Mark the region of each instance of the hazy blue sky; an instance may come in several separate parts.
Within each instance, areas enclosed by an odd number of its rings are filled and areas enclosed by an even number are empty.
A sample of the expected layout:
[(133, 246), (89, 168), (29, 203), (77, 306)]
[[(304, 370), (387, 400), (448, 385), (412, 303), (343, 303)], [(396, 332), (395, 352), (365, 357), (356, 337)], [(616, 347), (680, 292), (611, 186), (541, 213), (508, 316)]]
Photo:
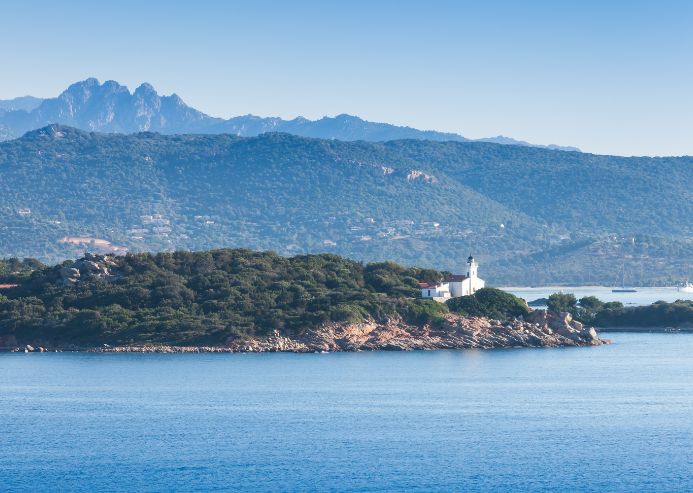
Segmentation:
[(372, 120), (454, 132), (473, 138), (502, 134), (537, 143), (572, 145), (597, 153), (668, 155), (693, 154), (693, 1), (621, 1), (591, 0), (567, 1), (296, 1), (191, 2), (5, 1), (0, 2), (0, 100), (22, 95), (55, 96), (70, 83), (93, 75), (102, 80), (114, 79), (133, 88), (147, 80), (161, 93), (177, 92), (188, 104), (216, 116), (228, 117), (248, 113), (289, 118), (301, 115), (311, 118), (348, 112)]

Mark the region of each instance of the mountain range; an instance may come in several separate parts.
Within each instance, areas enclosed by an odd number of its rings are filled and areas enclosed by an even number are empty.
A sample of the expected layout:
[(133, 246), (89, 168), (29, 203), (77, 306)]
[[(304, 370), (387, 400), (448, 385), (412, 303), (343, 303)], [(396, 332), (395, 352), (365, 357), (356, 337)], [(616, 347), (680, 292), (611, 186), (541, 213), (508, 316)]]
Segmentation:
[[(41, 99), (28, 96), (0, 102), (0, 141), (16, 138), (29, 131), (54, 123), (62, 124), (89, 131), (128, 133), (147, 131), (169, 134), (194, 133), (217, 134), (225, 133), (241, 136), (255, 136), (268, 132), (284, 132), (299, 136), (352, 141), (384, 141), (402, 139), (421, 139), (439, 141), (469, 141), (458, 134), (440, 132), (366, 121), (358, 117), (345, 114), (313, 120), (300, 117), (290, 120), (273, 117), (260, 117), (252, 115), (239, 116), (228, 119), (212, 117), (186, 105), (178, 95), (162, 96), (148, 83), (141, 84), (132, 94), (127, 87), (113, 81), (107, 81), (102, 84), (94, 77), (71, 85), (56, 98)], [(525, 146), (535, 146), (523, 141), (499, 136), (479, 140), (483, 142)], [(551, 145), (543, 147), (559, 150), (580, 151), (576, 148)]]
[(116, 252), (195, 250), (222, 247), (239, 247), (277, 251), (283, 255), (326, 251), (365, 261), (393, 259), (411, 265), (461, 271), (470, 252), (480, 260), (482, 276), (492, 284), (596, 283), (667, 284), (683, 279), (693, 262), (693, 157), (627, 158), (478, 142), (411, 140), (372, 142), (308, 138), (282, 133), (266, 133), (252, 138), (229, 135), (165, 135), (149, 132), (126, 134), (88, 132), (61, 125), (50, 125), (0, 144), (0, 256), (36, 257), (46, 262), (74, 258), (85, 251)]

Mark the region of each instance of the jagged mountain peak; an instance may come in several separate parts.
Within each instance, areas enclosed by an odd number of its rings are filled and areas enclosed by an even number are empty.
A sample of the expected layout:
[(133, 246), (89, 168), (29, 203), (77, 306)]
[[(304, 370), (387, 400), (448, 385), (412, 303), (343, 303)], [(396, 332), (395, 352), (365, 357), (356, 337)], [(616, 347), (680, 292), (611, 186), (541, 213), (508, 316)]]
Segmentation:
[(0, 135), (16, 136), (51, 123), (59, 123), (90, 131), (128, 133), (143, 131), (153, 131), (170, 134), (177, 133), (199, 132), (204, 124), (208, 125), (218, 121), (187, 106), (178, 95), (160, 96), (151, 84), (144, 82), (131, 93), (127, 87), (113, 80), (108, 80), (102, 84), (95, 78), (89, 78), (72, 84), (56, 98), (44, 100), (38, 107), (28, 112), (7, 112), (0, 114), (0, 126), (10, 130)]
[(174, 93), (169, 96), (169, 99), (175, 104), (181, 106), (187, 106), (187, 105), (178, 94)]
[(91, 77), (84, 80), (75, 82), (66, 88), (66, 92), (72, 92), (76, 90), (95, 87), (100, 86), (100, 83), (98, 79), (93, 77)]
[[(326, 116), (317, 120), (310, 120), (300, 116), (292, 120), (286, 120), (277, 117), (239, 116), (226, 120), (209, 116), (189, 106), (175, 93), (168, 96), (160, 95), (150, 83), (144, 82), (131, 93), (127, 87), (113, 80), (108, 80), (101, 84), (97, 78), (91, 77), (72, 84), (56, 98), (43, 100), (37, 107), (27, 110), (14, 109), (16, 105), (6, 105), (11, 111), (4, 110), (0, 103), (0, 140), (6, 140), (51, 123), (61, 123), (89, 131), (131, 133), (143, 131), (152, 131), (165, 134), (198, 133), (218, 134), (227, 133), (242, 136), (253, 136), (268, 132), (283, 132), (301, 136), (350, 141), (385, 141), (405, 139), (443, 141), (469, 141), (459, 134), (417, 129), (410, 127), (368, 121), (356, 116), (344, 113), (331, 117)], [(526, 146), (533, 144), (500, 136), (481, 140), (492, 143)], [(554, 146), (535, 146), (561, 150), (578, 150)]]
[[(95, 98), (103, 98), (111, 95), (124, 94), (129, 94), (127, 87), (119, 84), (118, 82), (111, 80), (107, 81), (102, 84), (95, 78), (88, 78), (88, 79), (72, 84), (64, 91), (60, 95), (57, 99), (65, 101), (72, 101), (86, 103)], [(50, 104), (51, 100), (47, 100), (43, 102)]]
[(116, 81), (111, 79), (107, 80), (102, 83), (96, 78), (91, 77), (80, 81), (78, 81), (70, 85), (60, 94), (76, 94), (88, 92), (95, 92), (99, 91), (108, 92), (112, 92), (116, 91), (119, 92), (126, 91), (129, 93), (127, 86), (123, 85)]
[(157, 97), (159, 96), (157, 92), (151, 84), (145, 82), (138, 86), (132, 95), (136, 95), (135, 96), (139, 95), (143, 97)]

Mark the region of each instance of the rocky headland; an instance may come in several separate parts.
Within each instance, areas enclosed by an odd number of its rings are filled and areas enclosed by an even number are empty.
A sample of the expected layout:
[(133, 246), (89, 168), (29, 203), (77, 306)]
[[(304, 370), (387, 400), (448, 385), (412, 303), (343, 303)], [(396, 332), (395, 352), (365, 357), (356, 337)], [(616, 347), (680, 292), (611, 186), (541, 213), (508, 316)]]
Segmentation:
[(323, 326), (297, 338), (285, 337), (276, 332), (271, 337), (229, 342), (229, 346), (233, 351), (248, 352), (282, 351), (301, 352), (323, 352), (390, 350), (482, 349), (533, 347), (594, 346), (609, 342), (600, 338), (595, 329), (584, 327), (567, 313), (557, 315), (538, 310), (530, 313), (525, 319), (505, 322), (479, 317), (468, 317), (452, 314), (447, 315), (443, 323), (434, 325), (415, 326), (396, 320), (383, 324), (372, 322), (353, 324), (336, 323)]
[(401, 320), (391, 320), (386, 323), (365, 322), (361, 323), (332, 323), (308, 330), (300, 336), (287, 336), (275, 331), (271, 336), (239, 339), (232, 339), (222, 346), (203, 346), (141, 345), (112, 346), (106, 345), (82, 348), (73, 346), (52, 348), (39, 345), (7, 348), (13, 351), (39, 352), (48, 351), (126, 352), (160, 353), (199, 352), (292, 352), (300, 353), (317, 352), (341, 352), (387, 350), (401, 351), (412, 350), (528, 348), (582, 346), (597, 346), (610, 342), (600, 338), (596, 330), (572, 319), (569, 313), (554, 314), (543, 310), (534, 310), (522, 319), (503, 322), (481, 317), (467, 317), (449, 313), (441, 324), (417, 326), (405, 323)]

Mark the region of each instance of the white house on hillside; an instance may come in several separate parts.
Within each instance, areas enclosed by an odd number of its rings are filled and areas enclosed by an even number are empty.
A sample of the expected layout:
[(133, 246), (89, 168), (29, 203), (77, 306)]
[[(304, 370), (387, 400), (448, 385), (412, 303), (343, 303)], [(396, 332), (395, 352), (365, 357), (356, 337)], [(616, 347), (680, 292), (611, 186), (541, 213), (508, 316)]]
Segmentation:
[(422, 298), (428, 299), (432, 299), (439, 302), (444, 302), (451, 298), (470, 295), (474, 293), (485, 286), (485, 281), (480, 279), (477, 275), (478, 264), (471, 255), (467, 260), (467, 275), (452, 275), (444, 279), (441, 283), (435, 284), (420, 283)]

